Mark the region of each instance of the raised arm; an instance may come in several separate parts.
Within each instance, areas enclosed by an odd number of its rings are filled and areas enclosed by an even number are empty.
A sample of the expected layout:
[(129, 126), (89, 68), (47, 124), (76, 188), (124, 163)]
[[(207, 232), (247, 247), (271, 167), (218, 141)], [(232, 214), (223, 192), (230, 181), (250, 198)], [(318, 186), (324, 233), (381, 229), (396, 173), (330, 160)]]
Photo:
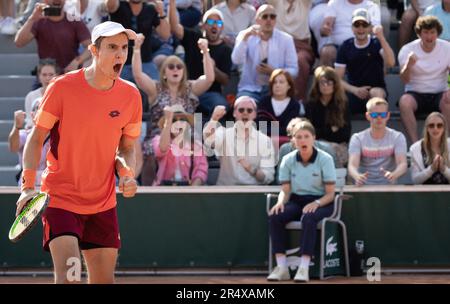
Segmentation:
[(197, 80), (193, 81), (192, 88), (193, 93), (197, 96), (201, 95), (208, 90), (214, 81), (215, 77), (213, 60), (211, 59), (208, 47), (208, 41), (201, 37), (198, 41), (198, 46), (203, 54), (203, 63), (204, 75), (200, 76)]
[(161, 39), (166, 40), (170, 38), (171, 31), (169, 22), (164, 12), (164, 5), (162, 1), (158, 0), (157, 2), (156, 0), (156, 9), (158, 13), (158, 17), (160, 18), (160, 24), (155, 28), (156, 32), (159, 36)]
[(20, 48), (25, 46), (31, 41), (35, 38), (31, 31), (34, 23), (38, 21), (40, 19), (44, 18), (43, 13), (43, 8), (48, 5), (41, 3), (36, 3), (35, 7), (32, 13), (28, 19), (22, 27), (20, 28), (15, 37), (15, 43), (16, 47)]
[(141, 50), (141, 46), (145, 38), (144, 34), (139, 34), (135, 42), (132, 58), (132, 73), (138, 87), (144, 91), (148, 96), (150, 104), (152, 104), (156, 99), (157, 92), (155, 82), (146, 74), (142, 70)]
[(19, 130), (24, 128), (25, 122), (25, 112), (21, 110), (19, 110), (14, 112), (14, 124), (12, 128), (8, 137), (9, 150), (12, 152), (19, 152), (20, 148), (20, 137)]
[(171, 32), (179, 39), (182, 40), (184, 36), (184, 29), (182, 25), (180, 24), (177, 10), (176, 5), (176, 0), (169, 0), (169, 20)]
[(382, 51), (383, 49), (382, 55), (384, 62), (385, 66), (389, 68), (394, 66), (395, 64), (395, 56), (394, 52), (390, 46), (384, 35), (383, 31), (383, 27), (380, 25), (376, 25), (378, 26), (374, 26), (373, 31), (374, 34), (378, 39), (381, 45)]

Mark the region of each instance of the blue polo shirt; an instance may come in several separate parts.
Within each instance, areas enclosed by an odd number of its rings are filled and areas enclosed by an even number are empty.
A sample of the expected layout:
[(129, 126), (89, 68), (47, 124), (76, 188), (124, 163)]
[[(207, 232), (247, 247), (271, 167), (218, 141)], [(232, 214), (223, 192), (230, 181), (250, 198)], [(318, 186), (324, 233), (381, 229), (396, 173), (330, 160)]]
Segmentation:
[(303, 164), (300, 154), (297, 149), (284, 156), (281, 162), (279, 172), (279, 179), (282, 184), (287, 183), (291, 183), (291, 192), (298, 195), (312, 195), (321, 196), (325, 194), (325, 184), (334, 184), (336, 181), (336, 174), (334, 162), (331, 156), (325, 152), (319, 149), (313, 148), (313, 154), (306, 165)]

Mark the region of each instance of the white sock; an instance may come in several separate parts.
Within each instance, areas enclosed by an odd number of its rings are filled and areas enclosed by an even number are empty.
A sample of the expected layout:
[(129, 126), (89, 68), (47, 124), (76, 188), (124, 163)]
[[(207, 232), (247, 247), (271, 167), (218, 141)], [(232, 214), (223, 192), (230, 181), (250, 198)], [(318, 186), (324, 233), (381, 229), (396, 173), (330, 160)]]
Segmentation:
[(310, 256), (302, 256), (300, 262), (300, 267), (304, 268), (309, 269), (310, 261)]
[(276, 258), (277, 266), (284, 267), (288, 266), (287, 265), (287, 259), (285, 255), (277, 255)]

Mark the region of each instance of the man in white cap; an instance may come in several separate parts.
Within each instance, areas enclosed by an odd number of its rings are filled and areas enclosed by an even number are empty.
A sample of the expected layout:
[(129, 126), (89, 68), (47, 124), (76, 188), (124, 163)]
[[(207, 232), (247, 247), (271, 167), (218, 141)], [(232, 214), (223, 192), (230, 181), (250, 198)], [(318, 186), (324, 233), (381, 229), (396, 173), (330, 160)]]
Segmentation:
[(271, 139), (262, 132), (257, 130), (254, 123), (257, 107), (256, 102), (252, 97), (246, 96), (242, 96), (235, 100), (233, 114), (235, 122), (232, 128), (223, 128), (218, 122), (226, 113), (224, 107), (219, 106), (214, 109), (211, 119), (205, 127), (203, 131), (205, 146), (213, 150), (220, 163), (220, 168), (217, 185), (259, 185), (270, 184), (274, 179), (276, 161), (275, 150)]
[(346, 40), (353, 36), (351, 25), (352, 25), (352, 14), (356, 9), (361, 8), (367, 9), (371, 17), (371, 21), (372, 25), (380, 25), (381, 21), (379, 6), (370, 0), (332, 0), (328, 2), (322, 25), (320, 29), (320, 33), (323, 38), (327, 38), (323, 43), (323, 47), (319, 50), (320, 56), (320, 63), (324, 65), (332, 66), (335, 61), (338, 47)]
[[(384, 78), (384, 66), (389, 68), (395, 66), (395, 54), (384, 36), (382, 25), (377, 25), (372, 28), (369, 12), (364, 8), (360, 8), (353, 11), (352, 24), (352, 29), (354, 37), (345, 40), (338, 50), (335, 66), (336, 71), (341, 78), (348, 97), (350, 109), (352, 114), (362, 114), (366, 112), (366, 103), (370, 98), (375, 97), (386, 98), (387, 94)], [(372, 31), (375, 37), (370, 36)]]
[(138, 187), (134, 178), (135, 158), (134, 143), (140, 132), (142, 110), (140, 94), (134, 85), (118, 77), (126, 61), (129, 39), (136, 39), (136, 33), (115, 22), (106, 22), (98, 25), (92, 31), (92, 44), (88, 46), (94, 60), (89, 67), (71, 72), (53, 80), (48, 86), (35, 119), (36, 124), (27, 140), (24, 150), (22, 192), (17, 202), (17, 214), (28, 200), (35, 195), (34, 182), (44, 140), (50, 132), (50, 150), (47, 156), (47, 167), (43, 174), (41, 191), (48, 193), (51, 197), (49, 205), (43, 215), (44, 234), (43, 241), (44, 249), (51, 252), (56, 283), (68, 283), (79, 280), (81, 271), (80, 248), (86, 263), (89, 283), (114, 283), (114, 273), (120, 241), (116, 207), (115, 172), (119, 174), (119, 191), (123, 192), (124, 197), (133, 197)]
[(228, 84), (232, 64), (231, 59), (231, 49), (224, 41), (221, 36), (224, 27), (223, 16), (219, 10), (213, 8), (205, 12), (202, 19), (201, 32), (181, 25), (175, 7), (175, 0), (170, 0), (169, 17), (172, 33), (179, 39), (185, 50), (185, 62), (188, 69), (188, 78), (194, 80), (204, 74), (202, 61), (203, 57), (197, 45), (199, 38), (207, 38), (208, 44), (211, 57), (215, 62), (215, 80), (207, 92), (198, 97), (200, 103), (199, 110), (205, 115), (206, 120), (208, 120), (215, 107), (219, 105), (228, 107), (228, 104), (222, 93), (222, 87)]

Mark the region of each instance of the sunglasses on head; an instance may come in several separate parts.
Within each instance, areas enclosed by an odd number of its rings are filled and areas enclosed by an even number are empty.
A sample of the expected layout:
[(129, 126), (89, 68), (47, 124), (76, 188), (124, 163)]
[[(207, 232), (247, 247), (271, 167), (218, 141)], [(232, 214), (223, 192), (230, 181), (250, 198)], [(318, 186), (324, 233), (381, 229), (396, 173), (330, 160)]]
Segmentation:
[(389, 112), (372, 112), (369, 114), (371, 118), (375, 118), (374, 119), (378, 117), (385, 118), (387, 117), (388, 113)]
[(183, 69), (183, 65), (181, 64), (177, 64), (169, 63), (167, 66), (169, 70), (174, 70), (175, 68), (179, 70), (182, 70)]
[(223, 25), (223, 21), (221, 20), (207, 19), (206, 22), (209, 26), (214, 26), (215, 23), (218, 27), (222, 27)]
[(369, 24), (365, 22), (355, 22), (354, 24), (353, 22), (353, 27), (357, 28), (360, 27), (366, 28), (369, 27)]
[(269, 18), (272, 20), (275, 20), (277, 16), (276, 14), (265, 14), (261, 16), (261, 19), (266, 20)]
[(437, 128), (438, 129), (442, 129), (444, 125), (443, 123), (430, 123), (426, 126), (431, 129)]
[(242, 114), (242, 112), (243, 114), (246, 110), (248, 114), (249, 114), (253, 113), (254, 109), (250, 108), (240, 108), (239, 107), (238, 112)]

